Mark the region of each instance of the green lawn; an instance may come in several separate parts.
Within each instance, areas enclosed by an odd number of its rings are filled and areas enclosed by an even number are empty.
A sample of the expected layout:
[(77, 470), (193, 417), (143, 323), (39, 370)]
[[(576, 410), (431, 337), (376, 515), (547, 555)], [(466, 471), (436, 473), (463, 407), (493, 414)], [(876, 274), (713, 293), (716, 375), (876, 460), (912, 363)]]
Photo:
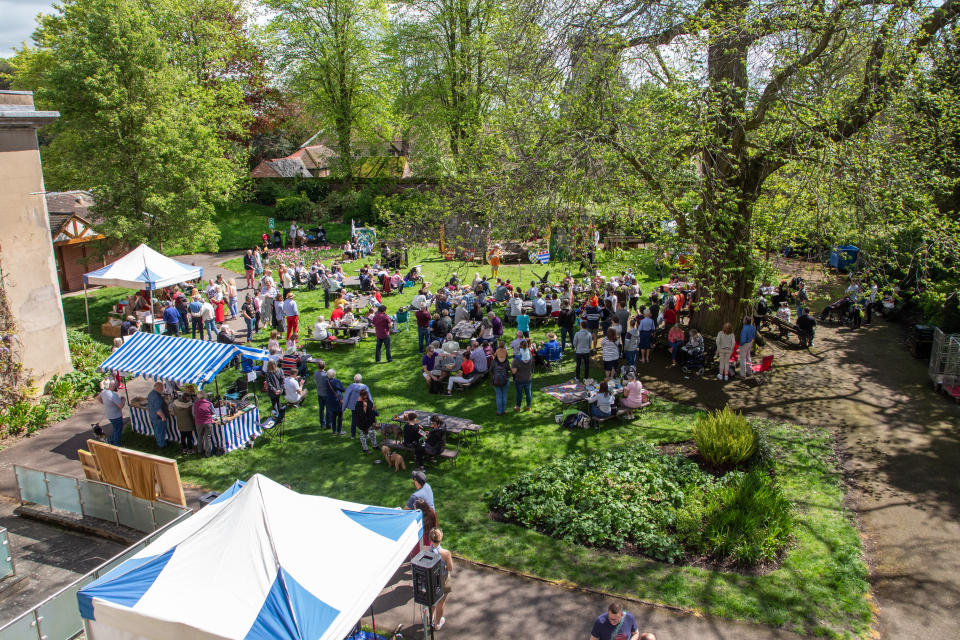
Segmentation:
[[(274, 207), (250, 203), (239, 203), (219, 208), (213, 219), (221, 234), (219, 245), (221, 251), (247, 249), (262, 243), (261, 235), (269, 232), (269, 218), (275, 218), (275, 228), (279, 229), (286, 235), (291, 220), (276, 218)], [(332, 242), (342, 243), (349, 237), (349, 226), (336, 223), (325, 223), (328, 239)], [(311, 223), (305, 226), (315, 226)]]
[[(419, 370), (415, 328), (393, 337), (393, 364), (373, 364), (373, 340), (331, 352), (315, 350), (346, 382), (358, 371), (370, 387), (382, 417), (412, 407), (468, 417), (484, 427), (479, 444), (466, 445), (455, 467), (445, 463), (427, 469), (435, 493), (439, 516), (451, 548), (467, 558), (532, 574), (549, 580), (585, 586), (729, 618), (754, 621), (825, 637), (864, 636), (870, 623), (867, 576), (859, 538), (842, 503), (843, 491), (828, 431), (764, 423), (777, 452), (776, 477), (796, 509), (796, 540), (779, 568), (765, 575), (748, 575), (672, 565), (609, 551), (599, 551), (553, 539), (536, 532), (491, 519), (485, 505), (485, 493), (562, 455), (618, 446), (642, 440), (664, 443), (688, 440), (695, 410), (660, 400), (631, 423), (611, 422), (601, 431), (566, 431), (553, 423), (560, 406), (536, 389), (572, 377), (572, 363), (566, 358), (559, 372), (536, 377), (533, 412), (495, 417), (493, 390), (487, 384), (449, 397), (428, 394)], [(295, 490), (384, 506), (403, 504), (412, 489), (408, 473), (392, 473), (372, 455), (362, 455), (358, 441), (335, 437), (318, 426), (312, 379), (305, 407), (289, 412), (284, 441), (260, 441), (255, 448), (208, 460), (178, 457), (184, 481), (219, 490), (258, 471), (292, 486)], [(433, 248), (411, 252), (411, 262), (422, 263), (428, 280), (438, 283), (454, 270), (467, 279), (480, 267), (442, 261)], [(323, 309), (321, 292), (298, 292), (304, 332)], [(501, 273), (517, 282), (529, 282), (530, 265), (501, 267)], [(645, 292), (651, 285), (649, 257), (636, 252), (629, 257), (643, 274)], [(130, 436), (126, 444), (148, 451), (156, 451), (152, 438)], [(412, 291), (383, 299), (391, 311), (411, 300)], [(67, 323), (76, 324), (77, 307), (70, 301)], [(547, 328), (534, 330), (534, 339), (542, 338)], [(93, 297), (114, 297), (109, 289)], [(228, 383), (235, 374), (227, 373), (221, 383)]]

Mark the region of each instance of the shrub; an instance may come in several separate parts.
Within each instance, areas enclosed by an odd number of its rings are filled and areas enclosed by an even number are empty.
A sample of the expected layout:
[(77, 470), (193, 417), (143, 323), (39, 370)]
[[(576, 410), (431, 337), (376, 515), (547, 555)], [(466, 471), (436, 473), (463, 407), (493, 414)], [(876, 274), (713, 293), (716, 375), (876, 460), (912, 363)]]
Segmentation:
[(27, 428), (30, 422), (31, 406), (26, 400), (20, 400), (10, 405), (0, 413), (0, 422), (4, 427), (7, 434), (15, 436), (24, 432)]
[(692, 429), (695, 442), (700, 453), (707, 462), (717, 468), (731, 468), (749, 459), (756, 453), (758, 445), (757, 432), (740, 413), (732, 412), (728, 406), (721, 410), (698, 417)]
[(290, 220), (302, 220), (308, 217), (312, 210), (312, 204), (309, 198), (304, 195), (292, 195), (277, 200), (276, 209), (276, 217), (281, 219)]
[(331, 191), (329, 181), (313, 178), (311, 179), (304, 179), (297, 182), (296, 187), (297, 192), (307, 197), (314, 203), (318, 203), (324, 200)]
[(720, 484), (699, 493), (694, 489), (687, 497), (685, 510), (677, 518), (677, 535), (690, 550), (719, 559), (732, 558), (738, 565), (750, 566), (773, 561), (790, 540), (792, 529), (792, 520), (789, 503), (780, 489), (762, 468), (756, 467), (747, 473), (735, 472), (726, 476)]
[(673, 531), (676, 514), (684, 509), (685, 488), (690, 485), (713, 485), (716, 481), (683, 456), (661, 456), (651, 444), (642, 444), (626, 448), (565, 457), (537, 470), (522, 475), (515, 481), (487, 495), (488, 506), (505, 517), (558, 538), (587, 545), (620, 549), (629, 542), (649, 556), (670, 562), (681, 559), (685, 551)]
[(263, 205), (272, 206), (276, 204), (279, 199), (294, 195), (295, 190), (279, 179), (264, 178), (255, 181), (253, 192), (254, 201)]

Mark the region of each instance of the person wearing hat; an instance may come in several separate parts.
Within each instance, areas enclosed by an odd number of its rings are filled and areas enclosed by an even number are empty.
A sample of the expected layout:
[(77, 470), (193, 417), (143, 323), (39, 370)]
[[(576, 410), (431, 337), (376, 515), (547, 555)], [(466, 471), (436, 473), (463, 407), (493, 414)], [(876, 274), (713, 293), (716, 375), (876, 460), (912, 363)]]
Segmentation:
[[(432, 509), (436, 510), (434, 499), (434, 495), (432, 489), (427, 481), (427, 477), (424, 471), (415, 469), (412, 473), (412, 479), (416, 489), (410, 496), (407, 502), (403, 508), (406, 510), (412, 510), (417, 499), (423, 499)], [(415, 421), (416, 414), (411, 412)]]
[(491, 267), (491, 278), (498, 278), (499, 268), (501, 263), (502, 251), (500, 244), (494, 244), (489, 254), (488, 261)]
[(180, 315), (176, 308), (172, 304), (170, 300), (166, 300), (164, 303), (164, 310), (162, 315), (165, 325), (165, 331), (166, 335), (175, 336), (180, 336)]
[(788, 300), (782, 300), (780, 303), (780, 307), (777, 309), (776, 314), (777, 318), (786, 323), (791, 323), (791, 311)]

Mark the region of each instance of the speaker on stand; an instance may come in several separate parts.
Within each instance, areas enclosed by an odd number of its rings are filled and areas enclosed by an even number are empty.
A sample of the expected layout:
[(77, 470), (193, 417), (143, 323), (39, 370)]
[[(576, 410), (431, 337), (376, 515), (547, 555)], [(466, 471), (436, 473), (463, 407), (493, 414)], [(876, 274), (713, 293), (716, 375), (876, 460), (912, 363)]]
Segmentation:
[(439, 555), (428, 548), (417, 554), (411, 562), (413, 577), (414, 602), (426, 609), (424, 628), (424, 640), (433, 640), (433, 607), (444, 595), (442, 576), (442, 562)]

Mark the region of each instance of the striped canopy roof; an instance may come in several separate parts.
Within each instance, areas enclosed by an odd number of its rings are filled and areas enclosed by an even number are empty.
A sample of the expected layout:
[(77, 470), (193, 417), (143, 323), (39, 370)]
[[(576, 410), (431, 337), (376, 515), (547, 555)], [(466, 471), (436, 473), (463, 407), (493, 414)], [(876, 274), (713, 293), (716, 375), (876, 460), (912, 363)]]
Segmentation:
[(261, 360), (268, 359), (268, 352), (256, 348), (139, 332), (127, 338), (121, 347), (100, 365), (99, 370), (103, 372), (137, 375), (183, 384), (191, 383), (202, 386), (210, 381), (238, 354), (243, 357)]

